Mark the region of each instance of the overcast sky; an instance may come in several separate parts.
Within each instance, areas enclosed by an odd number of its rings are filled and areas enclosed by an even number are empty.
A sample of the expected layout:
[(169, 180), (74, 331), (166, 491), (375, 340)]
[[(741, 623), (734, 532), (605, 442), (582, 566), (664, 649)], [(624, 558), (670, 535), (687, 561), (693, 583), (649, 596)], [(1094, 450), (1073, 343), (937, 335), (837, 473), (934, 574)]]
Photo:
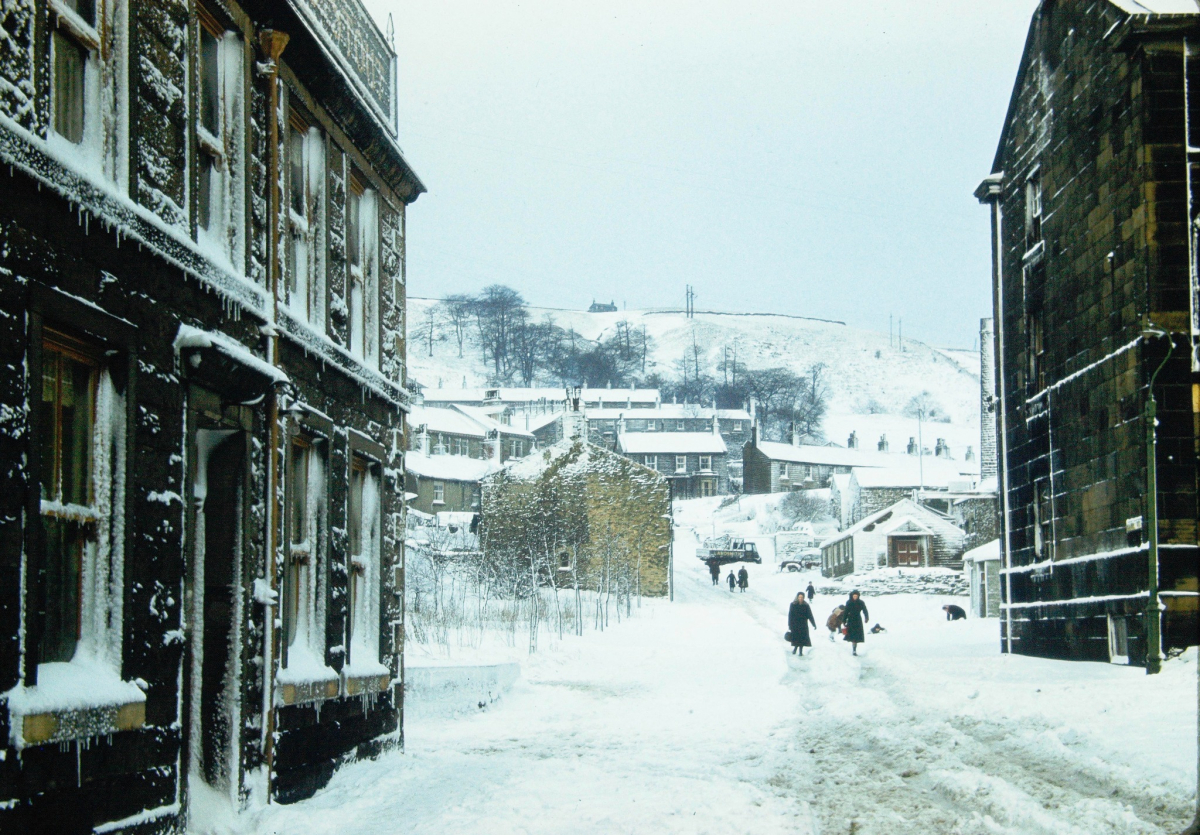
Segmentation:
[(683, 306), (686, 284), (695, 286), (698, 309), (783, 312), (835, 319), (886, 332), (889, 314), (903, 320), (904, 335), (947, 346), (970, 347), (990, 307), (988, 213), (970, 194), (989, 170), (1035, 0), (823, 0), (706, 0), (608, 0), (584, 3), (567, 0), (364, 0), (384, 29), (393, 15), (399, 64), (400, 145), (429, 190), (409, 210), (408, 273), (411, 296), (474, 292), (491, 283), (510, 284), (534, 304), (579, 308), (596, 299), (634, 307)]

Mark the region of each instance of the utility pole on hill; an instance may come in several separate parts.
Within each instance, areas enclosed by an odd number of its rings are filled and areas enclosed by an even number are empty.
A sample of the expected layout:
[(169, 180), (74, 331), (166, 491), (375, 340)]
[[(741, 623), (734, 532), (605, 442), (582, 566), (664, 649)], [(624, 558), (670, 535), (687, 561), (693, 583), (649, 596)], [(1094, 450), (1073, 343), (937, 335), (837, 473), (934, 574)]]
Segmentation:
[(686, 285), (686, 303), (685, 312), (688, 319), (694, 318), (694, 307), (695, 293), (693, 287), (690, 285)]

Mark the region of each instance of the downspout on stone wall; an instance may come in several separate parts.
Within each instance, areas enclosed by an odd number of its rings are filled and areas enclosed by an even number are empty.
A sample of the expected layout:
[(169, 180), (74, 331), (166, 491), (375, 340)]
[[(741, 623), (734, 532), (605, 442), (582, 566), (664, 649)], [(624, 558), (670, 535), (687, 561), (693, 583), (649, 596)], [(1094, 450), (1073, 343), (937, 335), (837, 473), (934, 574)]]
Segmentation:
[(995, 377), (998, 388), (998, 408), (996, 412), (999, 460), (997, 470), (1001, 503), (1001, 519), (1005, 589), (1003, 609), (1005, 613), (1005, 652), (1012, 654), (1011, 569), (1010, 507), (1007, 444), (1006, 396), (1007, 390), (1004, 373), (1004, 311), (1002, 287), (1002, 215), (1000, 205), (1004, 179), (1003, 172), (996, 172), (984, 179), (973, 193), (980, 202), (991, 206), (991, 227), (993, 310), (995, 341)]
[[(259, 46), (265, 59), (256, 67), (269, 86), (268, 118), (268, 196), (267, 275), (271, 299), (269, 309), (271, 318), (264, 330), (268, 339), (268, 361), (274, 366), (279, 367), (279, 338), (277, 329), (281, 267), (279, 252), (279, 218), (281, 209), (279, 143), (279, 110), (278, 61), (289, 40), (289, 35), (269, 28), (259, 32)], [(273, 389), (268, 404), (268, 422), (270, 434), (268, 450), (266, 516), (267, 540), (265, 575), (274, 599), (278, 600), (276, 560), (279, 537), (278, 527), (282, 516), (278, 493), (278, 482), (280, 462), (280, 412), (278, 395)], [(273, 684), (275, 660), (278, 656), (277, 637), (274, 628), (274, 610), (268, 607), (264, 619), (263, 708), (261, 745), (267, 773), (267, 803), (271, 801), (274, 752), (275, 712), (273, 706)]]

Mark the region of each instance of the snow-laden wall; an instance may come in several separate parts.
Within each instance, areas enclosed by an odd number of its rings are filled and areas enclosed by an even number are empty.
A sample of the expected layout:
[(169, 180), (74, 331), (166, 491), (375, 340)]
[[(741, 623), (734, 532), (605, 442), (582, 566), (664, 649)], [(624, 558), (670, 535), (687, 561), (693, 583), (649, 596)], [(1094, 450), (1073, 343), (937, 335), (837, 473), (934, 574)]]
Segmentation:
[(483, 665), (409, 665), (405, 672), (405, 715), (416, 717), (444, 716), (479, 711), (500, 699), (520, 677), (520, 665), (514, 662)]

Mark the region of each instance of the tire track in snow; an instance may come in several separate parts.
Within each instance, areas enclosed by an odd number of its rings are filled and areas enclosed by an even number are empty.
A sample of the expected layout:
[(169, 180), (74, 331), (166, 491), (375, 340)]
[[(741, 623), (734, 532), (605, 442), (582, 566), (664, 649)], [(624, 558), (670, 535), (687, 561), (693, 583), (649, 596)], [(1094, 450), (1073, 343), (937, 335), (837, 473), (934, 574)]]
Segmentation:
[[(768, 781), (779, 792), (808, 801), (821, 835), (931, 835), (1173, 835), (1191, 821), (1191, 802), (1120, 767), (1069, 749), (1047, 723), (1026, 719), (1015, 736), (1010, 725), (965, 715), (929, 715), (930, 707), (913, 700), (905, 690), (905, 681), (871, 662), (869, 655), (852, 658), (842, 641), (828, 642), (821, 637), (801, 661), (782, 650), (788, 669), (783, 680), (795, 690), (805, 708), (792, 744)], [(753, 587), (747, 595), (736, 594), (731, 602), (774, 635), (783, 619), (776, 601)], [(814, 637), (826, 634), (821, 624)]]

